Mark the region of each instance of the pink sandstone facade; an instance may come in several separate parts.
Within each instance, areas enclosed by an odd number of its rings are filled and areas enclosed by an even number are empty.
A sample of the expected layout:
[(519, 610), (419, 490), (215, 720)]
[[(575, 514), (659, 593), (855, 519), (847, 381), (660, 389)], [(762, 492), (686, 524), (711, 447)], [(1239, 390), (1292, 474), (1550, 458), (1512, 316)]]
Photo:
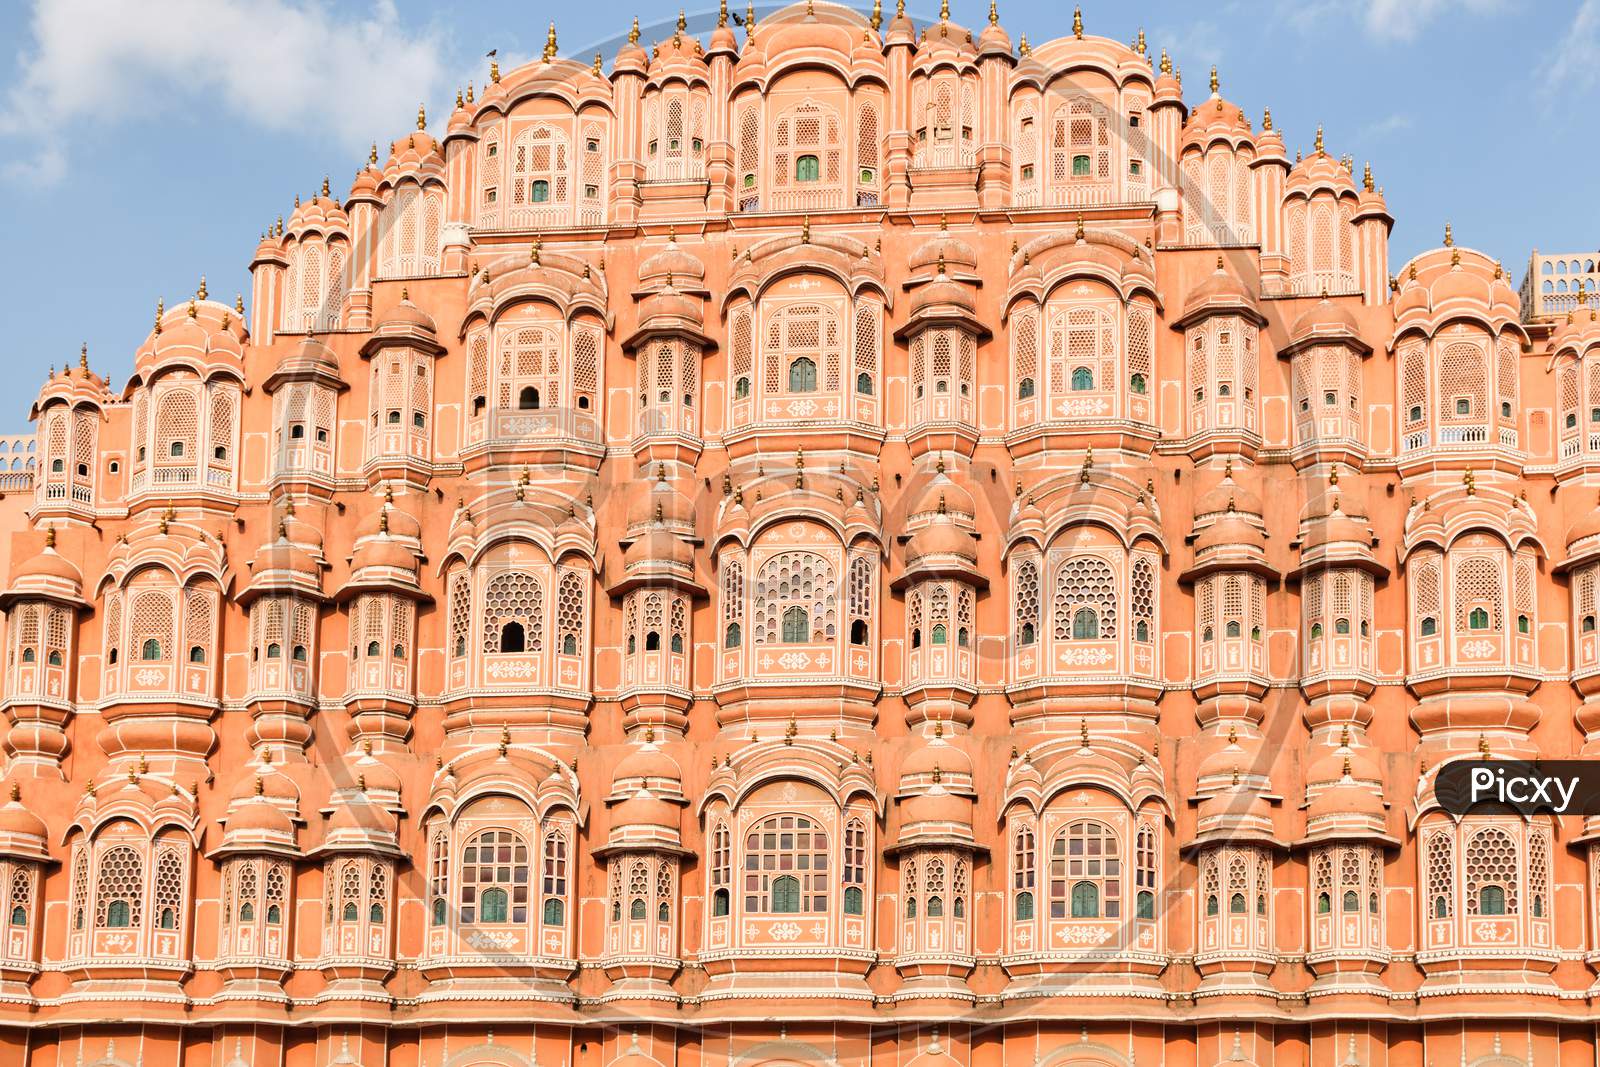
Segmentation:
[(1572, 755), (1600, 750), (1600, 322), (1585, 303), (1560, 322), (1524, 324), (1500, 264), (1447, 238), (1391, 273), (1383, 195), (1317, 141), (1303, 156), (1212, 90), (1189, 104), (1167, 57), (1082, 32), (1031, 48), (991, 21), (977, 30), (809, 4), (696, 38), (681, 23), (646, 52), (635, 33), (606, 69), (547, 55), (463, 95), (441, 130), (404, 132), (336, 201), (325, 183), (256, 247), (249, 300), (197, 296), (161, 310), (121, 386), (80, 365), (50, 376), (34, 404), (33, 478), (5, 486), (4, 789), (0, 817), (0, 1063), (116, 1067), (771, 1067), (812, 1064), (1128, 1067), (1594, 1067), (1600, 1006), (1600, 821), (1443, 811), (1432, 782), (1452, 759)]

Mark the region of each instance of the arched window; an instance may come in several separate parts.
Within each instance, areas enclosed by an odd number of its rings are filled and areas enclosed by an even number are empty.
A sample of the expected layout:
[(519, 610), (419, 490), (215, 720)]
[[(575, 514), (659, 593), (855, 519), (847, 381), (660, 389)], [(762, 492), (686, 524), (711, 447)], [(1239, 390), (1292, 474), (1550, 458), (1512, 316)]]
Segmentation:
[(1073, 619), (1072, 635), (1074, 639), (1097, 639), (1099, 635), (1099, 619), (1093, 608), (1087, 607), (1081, 607), (1075, 613)]
[(101, 928), (124, 928), (140, 925), (143, 895), (146, 889), (143, 856), (132, 846), (118, 845), (105, 850), (100, 859), (95, 898), (96, 927)]
[(518, 407), (522, 409), (538, 409), (540, 405), (539, 400), (539, 392), (535, 387), (525, 386), (520, 390), (518, 398)]
[(868, 643), (868, 627), (865, 620), (857, 619), (852, 622), (850, 633), (850, 644), (855, 645), (864, 645)]
[(530, 873), (528, 847), (521, 835), (509, 830), (485, 830), (471, 838), (462, 853), (460, 919), (463, 924), (484, 923), (526, 923)]
[(820, 164), (817, 155), (805, 154), (797, 157), (795, 167), (795, 178), (797, 182), (814, 182), (820, 180)]
[[(521, 623), (513, 621), (505, 623), (501, 628), (500, 635), (500, 651), (504, 653), (520, 653), (525, 651), (525, 631)], [(376, 655), (378, 651), (377, 643), (373, 642), (369, 650), (369, 655)]]
[(808, 817), (796, 815), (778, 815), (767, 818), (749, 831), (745, 843), (745, 912), (752, 914), (775, 913), (826, 913), (828, 885), (831, 877), (826, 836), (823, 830)]
[(811, 634), (808, 616), (806, 609), (799, 606), (793, 606), (785, 610), (783, 617), (783, 630), (782, 639), (784, 643), (805, 643), (810, 640)]
[(1050, 905), (1052, 918), (1065, 918), (1069, 912), (1073, 918), (1119, 918), (1122, 893), (1122, 872), (1118, 839), (1111, 827), (1093, 820), (1082, 820), (1072, 823), (1056, 836), (1052, 844), (1050, 879)]
[(800, 357), (790, 363), (788, 373), (788, 387), (790, 392), (815, 392), (817, 387), (816, 363), (808, 357)]
[(1094, 389), (1094, 372), (1087, 367), (1080, 366), (1073, 369), (1071, 373), (1071, 388), (1075, 391), (1089, 391)]
[(742, 641), (742, 632), (740, 624), (736, 622), (731, 622), (726, 626), (724, 644), (725, 649), (737, 649), (741, 647)]
[(153, 661), (160, 660), (162, 656), (161, 644), (156, 638), (148, 638), (143, 643), (141, 647), (141, 659), (148, 661)]

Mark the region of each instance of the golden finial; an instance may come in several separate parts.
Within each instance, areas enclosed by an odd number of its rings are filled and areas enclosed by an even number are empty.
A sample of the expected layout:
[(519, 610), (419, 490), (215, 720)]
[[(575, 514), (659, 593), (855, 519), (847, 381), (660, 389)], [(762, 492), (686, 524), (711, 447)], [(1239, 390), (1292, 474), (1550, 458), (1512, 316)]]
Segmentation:
[(1019, 55), (1025, 58), (1031, 56), (1031, 47), (1028, 42), (1026, 32), (1020, 35), (1018, 49)]
[(1461, 258), (1460, 251), (1458, 248), (1452, 248), (1451, 253), (1451, 265), (1453, 268), (1459, 266)]
[(1452, 225), (1447, 221), (1444, 228), (1444, 236), (1443, 243), (1444, 247), (1453, 247), (1454, 243)]
[(1232, 785), (1236, 787), (1240, 784), (1240, 772), (1236, 764), (1232, 770)]
[(639, 21), (637, 16), (634, 16), (630, 30), (627, 36), (628, 43), (632, 45), (637, 45), (640, 35)]
[(881, 0), (874, 0), (872, 11), (869, 20), (869, 24), (873, 32), (879, 31), (882, 23), (882, 4)]
[(726, 27), (728, 20), (728, 15), (727, 0), (719, 0), (719, 15), (717, 24), (718, 28)]
[(493, 84), (498, 84), (500, 80), (500, 72), (497, 59), (492, 58), (490, 66), (490, 79)]
[(803, 244), (810, 244), (810, 224), (809, 215), (804, 215), (802, 222), (801, 240)]
[(1144, 28), (1141, 27), (1138, 31), (1136, 42), (1136, 52), (1142, 56), (1146, 54), (1147, 48)]
[(468, 82), (466, 93), (466, 103), (470, 105), (476, 102), (475, 101), (474, 84), (470, 81)]
[(1233, 745), (1237, 743), (1237, 724), (1230, 724), (1227, 739), (1229, 744)]
[(752, 38), (756, 25), (756, 17), (753, 2), (747, 2), (745, 26), (747, 33), (747, 39)]
[(1490, 756), (1490, 748), (1486, 736), (1481, 732), (1478, 741), (1478, 749), (1480, 754), (1485, 757)]
[(947, 22), (950, 14), (949, 4), (948, 0), (941, 0), (940, 11), (940, 22)]
[(1350, 735), (1349, 725), (1345, 724), (1342, 728), (1341, 732), (1340, 743), (1341, 747), (1349, 747)]
[(542, 60), (547, 63), (557, 56), (557, 36), (553, 20), (548, 27), (547, 36), (542, 55)]
[(10, 800), (14, 802), (20, 801), (20, 788), (18, 783), (13, 781), (10, 786)]
[(793, 745), (795, 737), (797, 736), (797, 725), (793, 715), (791, 714), (785, 730), (784, 741), (785, 745)]
[(1076, 219), (1075, 241), (1081, 242), (1085, 240), (1084, 218), (1081, 212), (1078, 212)]
[(1265, 108), (1263, 113), (1262, 128), (1264, 132), (1273, 130), (1270, 108)]
[(1321, 154), (1324, 150), (1324, 143), (1323, 128), (1320, 124), (1317, 128), (1314, 144), (1314, 151)]
[(188, 304), (187, 315), (191, 320), (197, 318), (197, 307), (196, 302), (192, 297)]
[(602, 72), (603, 57), (601, 52), (596, 52), (593, 63), (592, 72), (596, 77), (602, 77)]
[(1080, 740), (1082, 747), (1088, 748), (1090, 737), (1086, 718), (1080, 718)]
[(1417, 266), (1415, 262), (1412, 262), (1409, 268), (1408, 275), (1410, 281), (1417, 281)]
[(1075, 6), (1073, 20), (1073, 29), (1074, 37), (1081, 40), (1083, 36), (1083, 22), (1081, 12), (1081, 7)]
[(991, 0), (988, 17), (989, 25), (994, 26), (998, 26), (998, 19), (997, 6), (995, 0)]
[(426, 129), (426, 117), (425, 104), (419, 103), (417, 114), (417, 131), (423, 131)]
[(1171, 75), (1173, 72), (1173, 66), (1169, 54), (1164, 47), (1161, 54), (1159, 68), (1162, 75)]
[(676, 31), (681, 34), (686, 31), (687, 27), (685, 11), (681, 6), (676, 24)]
[(455, 107), (459, 110), (463, 108), (465, 103), (463, 91), (458, 87), (456, 95)]
[(936, 265), (936, 275), (943, 278), (946, 274), (946, 261), (944, 252), (941, 248)]
[(1347, 779), (1351, 777), (1352, 772), (1351, 759), (1347, 753), (1343, 759), (1342, 776)]
[(1213, 65), (1210, 72), (1210, 90), (1213, 95), (1217, 95), (1219, 90), (1219, 79), (1217, 66)]
[(1471, 496), (1475, 495), (1475, 475), (1473, 469), (1469, 468), (1463, 473), (1462, 482), (1465, 487), (1467, 495)]
[(205, 300), (208, 298), (208, 291), (207, 287), (206, 276), (202, 274), (196, 293), (197, 300)]
[(46, 527), (45, 536), (45, 546), (48, 550), (54, 548), (56, 541), (56, 532), (54, 526)]
[(244, 314), (244, 305), (241, 293), (236, 292), (236, 299), (234, 305), (235, 312), (241, 316)]
[(529, 259), (530, 265), (540, 265), (540, 255), (541, 237), (539, 234), (535, 234), (530, 245), (530, 252)]
[(155, 316), (154, 331), (156, 335), (160, 334), (162, 327), (162, 321), (164, 314), (164, 298), (158, 297), (157, 307)]
[(1375, 187), (1371, 169), (1370, 160), (1364, 163), (1363, 178), (1363, 187), (1366, 192), (1373, 192)]
[(79, 365), (82, 370), (88, 372), (87, 353), (87, 342), (82, 342), (80, 350), (80, 356)]
[[(1503, 266), (1500, 260), (1496, 259), (1494, 279), (1498, 280), (1502, 278), (1504, 274)], [(1585, 295), (1584, 290), (1585, 282), (1580, 279), (1579, 288), (1579, 303), (1582, 304), (1585, 300)]]

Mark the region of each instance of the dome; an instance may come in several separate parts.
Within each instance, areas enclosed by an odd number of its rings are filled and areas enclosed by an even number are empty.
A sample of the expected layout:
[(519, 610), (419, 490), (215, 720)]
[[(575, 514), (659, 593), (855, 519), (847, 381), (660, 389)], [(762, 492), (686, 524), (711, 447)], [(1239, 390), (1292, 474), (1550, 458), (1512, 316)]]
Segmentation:
[(655, 562), (673, 564), (687, 568), (693, 566), (693, 547), (659, 523), (652, 526), (647, 534), (630, 545), (624, 555), (624, 567), (629, 568)]
[(681, 772), (676, 762), (656, 745), (648, 743), (630, 752), (618, 765), (613, 775), (613, 781), (632, 780), (665, 780), (681, 784)]
[(1228, 270), (1223, 255), (1217, 255), (1215, 270), (1194, 287), (1185, 304), (1183, 314), (1173, 326), (1180, 328), (1196, 318), (1215, 313), (1246, 311), (1258, 321), (1262, 321), (1256, 309), (1256, 297), (1245, 283)]
[(49, 830), (42, 819), (21, 802), (19, 785), (12, 783), (10, 794), (10, 800), (0, 808), (0, 852), (4, 852), (4, 844), (8, 838), (19, 837), (37, 838), (42, 843), (48, 840)]
[(1322, 132), (1319, 126), (1316, 137), (1315, 150), (1292, 168), (1286, 182), (1285, 191), (1310, 195), (1318, 191), (1331, 191), (1336, 196), (1357, 193), (1352, 172), (1341, 162), (1323, 150)]
[(674, 236), (670, 236), (665, 246), (642, 261), (638, 270), (638, 280), (641, 285), (664, 284), (669, 280), (677, 289), (697, 289), (703, 287), (705, 275), (705, 266), (698, 257), (682, 249), (678, 244)]
[(935, 773), (972, 776), (974, 768), (972, 759), (964, 750), (941, 739), (936, 739), (912, 749), (901, 768), (902, 779), (914, 776), (928, 776)]
[(1212, 69), (1212, 95), (1193, 109), (1184, 128), (1181, 149), (1196, 148), (1203, 149), (1215, 142), (1222, 141), (1234, 147), (1253, 143), (1254, 134), (1249, 120), (1241, 108), (1219, 96), (1215, 68)]
[(972, 496), (965, 488), (946, 475), (942, 458), (938, 464), (935, 477), (929, 481), (909, 513), (911, 517), (945, 514), (963, 517), (970, 520), (975, 516), (975, 508)]
[(1197, 555), (1205, 551), (1226, 546), (1238, 546), (1260, 549), (1265, 548), (1265, 537), (1258, 527), (1234, 513), (1223, 517), (1212, 523), (1196, 538), (1194, 548)]
[(421, 530), (419, 521), (407, 511), (394, 505), (392, 491), (386, 487), (384, 499), (380, 507), (363, 518), (356, 528), (356, 541), (369, 537), (379, 537), (386, 534), (390, 537), (414, 540), (420, 540)]
[(1360, 341), (1360, 328), (1354, 317), (1342, 303), (1336, 303), (1324, 295), (1320, 300), (1300, 315), (1295, 321), (1289, 333), (1289, 348), (1295, 348), (1312, 342), (1355, 340), (1365, 351), (1369, 347)]
[(613, 825), (636, 827), (658, 827), (677, 832), (679, 828), (679, 806), (671, 802), (653, 797), (633, 796), (622, 801), (614, 808), (611, 816)]
[(295, 831), (292, 821), (286, 813), (275, 805), (264, 800), (246, 802), (226, 816), (226, 835), (231, 836), (242, 833), (284, 835), (293, 835)]
[(395, 831), (396, 825), (393, 815), (375, 803), (353, 799), (335, 805), (327, 821), (327, 830), (330, 837), (337, 831), (356, 831), (363, 834), (392, 835)]
[(941, 228), (937, 235), (925, 241), (912, 253), (907, 262), (907, 271), (914, 273), (924, 270), (936, 270), (942, 260), (946, 270), (953, 271), (959, 268), (965, 268), (969, 271), (976, 271), (978, 266), (978, 255), (973, 246), (963, 239), (949, 233), (945, 220), (941, 216)]
[(28, 578), (53, 579), (69, 583), (75, 591), (81, 589), (82, 583), (81, 573), (75, 565), (57, 552), (54, 547), (54, 530), (48, 531), (45, 549), (24, 559), (12, 569), (12, 583), (22, 583)]
[(976, 302), (970, 286), (942, 277), (938, 280), (917, 288), (911, 298), (911, 314), (915, 315), (937, 309), (953, 308), (966, 315), (976, 315)]
[(928, 557), (953, 556), (972, 563), (977, 562), (977, 542), (972, 534), (952, 521), (934, 522), (912, 535), (908, 542), (905, 555), (908, 563)]
[(949, 823), (970, 826), (973, 818), (973, 805), (970, 799), (935, 786), (935, 789), (906, 799), (901, 805), (905, 824), (924, 823)]
[(417, 331), (433, 334), (437, 332), (436, 325), (432, 317), (410, 301), (408, 290), (403, 290), (400, 302), (379, 320), (374, 330), (375, 333)]
[(286, 232), (296, 236), (309, 231), (348, 234), (350, 222), (348, 215), (340, 205), (329, 197), (326, 181), (321, 194), (308, 199), (295, 208), (286, 227)]
[(1386, 812), (1381, 798), (1374, 790), (1351, 781), (1338, 784), (1319, 793), (1307, 806), (1307, 822), (1338, 815), (1355, 815), (1366, 816), (1381, 820), (1386, 818)]
[(417, 559), (415, 553), (392, 538), (375, 538), (358, 547), (352, 557), (352, 570), (356, 571), (376, 567), (388, 567), (413, 572), (417, 571)]
[(1223, 476), (1219, 483), (1196, 499), (1195, 516), (1220, 515), (1231, 511), (1248, 515), (1260, 516), (1264, 513), (1261, 497), (1251, 489), (1234, 480), (1231, 460), (1224, 470)]

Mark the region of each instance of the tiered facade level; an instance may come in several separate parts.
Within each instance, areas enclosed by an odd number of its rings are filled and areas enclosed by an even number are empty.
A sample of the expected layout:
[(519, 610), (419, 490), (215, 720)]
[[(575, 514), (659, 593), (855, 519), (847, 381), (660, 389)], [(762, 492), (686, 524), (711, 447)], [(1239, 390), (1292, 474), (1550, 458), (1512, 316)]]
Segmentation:
[(335, 201), (325, 185), (257, 246), (249, 301), (180, 300), (159, 315), (118, 388), (80, 365), (50, 376), (34, 407), (37, 442), (8, 441), (4, 784), (0, 826), (0, 1062), (415, 1067), (1093, 1064), (1099, 1067), (1593, 1066), (1600, 1006), (1600, 823), (1442, 810), (1431, 784), (1448, 761), (1600, 751), (1600, 323), (1585, 302), (1558, 321), (1526, 325), (1498, 264), (1449, 240), (1389, 273), (1383, 196), (1320, 143), (1302, 157), (1212, 90), (1190, 106), (1166, 57), (1081, 32), (1031, 49), (991, 22), (978, 31), (811, 5), (619, 51), (610, 69), (547, 56), (467, 94), (437, 134), (420, 118)]

